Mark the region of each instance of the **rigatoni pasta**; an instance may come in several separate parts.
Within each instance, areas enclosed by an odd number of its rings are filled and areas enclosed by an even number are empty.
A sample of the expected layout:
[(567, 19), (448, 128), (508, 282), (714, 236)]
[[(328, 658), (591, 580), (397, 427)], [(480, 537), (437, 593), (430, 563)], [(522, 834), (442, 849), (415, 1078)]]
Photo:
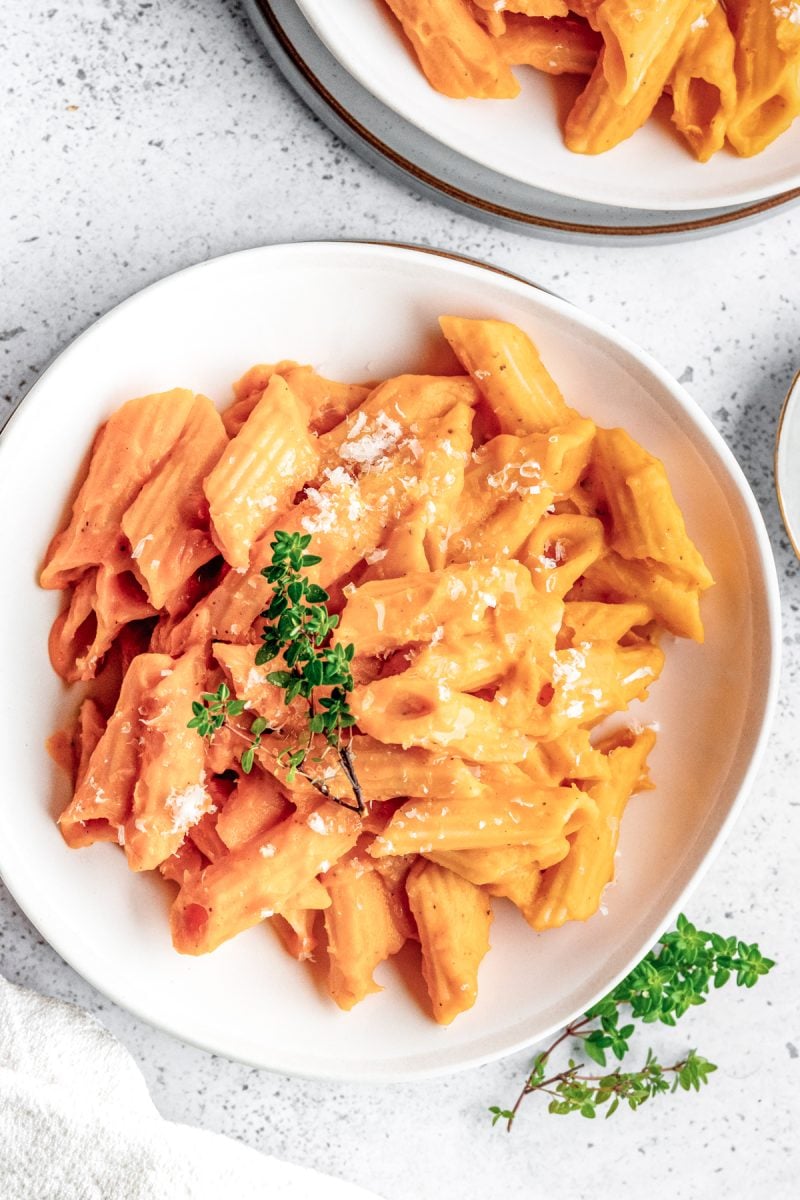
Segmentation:
[(564, 138), (567, 149), (584, 154), (604, 153), (628, 138), (646, 122), (663, 95), (672, 106), (672, 123), (692, 154), (704, 163), (727, 144), (743, 157), (758, 153), (789, 127), (800, 111), (800, 27), (797, 4), (780, 0), (607, 0), (402, 0), (383, 0), (396, 16), (430, 84), (448, 97), (513, 98), (519, 89), (513, 70), (532, 68), (551, 75), (570, 74), (588, 79), (565, 119)]
[[(444, 316), (440, 325), (462, 372), (446, 376), (404, 374), (372, 385), (335, 383), (294, 362), (255, 366), (238, 381), (231, 405), (219, 417), (208, 399), (180, 390), (131, 401), (110, 417), (97, 439), (67, 526), (51, 544), (40, 580), (67, 593), (49, 643), (53, 667), (68, 681), (83, 680), (87, 689), (73, 727), (50, 740), (54, 756), (72, 774), (73, 794), (58, 823), (69, 847), (117, 842), (134, 872), (156, 871), (174, 890), (170, 921), (173, 944), (183, 954), (205, 954), (253, 927), (267, 926), (300, 963), (325, 948), (330, 996), (344, 1010), (381, 990), (374, 974), (409, 942), (416, 941), (433, 1017), (445, 1025), (475, 1002), (495, 904), (512, 904), (537, 932), (593, 916), (612, 877), (620, 822), (630, 795), (650, 787), (646, 762), (656, 734), (617, 717), (647, 695), (664, 666), (663, 632), (703, 640), (699, 597), (714, 581), (688, 534), (662, 464), (622, 430), (601, 429), (564, 398), (526, 332), (503, 321)], [(336, 689), (315, 677), (309, 698), (289, 691), (298, 631), (265, 652), (264, 632), (285, 613), (273, 575), (278, 547), (293, 537), (311, 553), (293, 597), (324, 598), (331, 624), (319, 645), (349, 664), (348, 725), (338, 748), (320, 732)], [(221, 698), (223, 717), (200, 735), (197, 718)]]

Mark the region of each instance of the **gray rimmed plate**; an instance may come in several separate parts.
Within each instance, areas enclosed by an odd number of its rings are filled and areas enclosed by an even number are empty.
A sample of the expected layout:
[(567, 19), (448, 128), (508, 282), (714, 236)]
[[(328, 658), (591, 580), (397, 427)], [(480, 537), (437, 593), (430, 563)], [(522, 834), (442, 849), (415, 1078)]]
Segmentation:
[(800, 201), (800, 188), (764, 200), (722, 208), (674, 212), (625, 209), (575, 200), (508, 178), (458, 154), (389, 109), (359, 84), (323, 45), (293, 0), (245, 0), (245, 5), (258, 32), (282, 73), (315, 114), (349, 145), (377, 167), (448, 206), (503, 227), (559, 240), (615, 243), (680, 240), (721, 232), (731, 226), (752, 223)]
[(789, 389), (780, 416), (776, 440), (775, 459), (775, 483), (779, 505), (787, 533), (796, 555), (800, 559), (800, 372), (797, 373)]

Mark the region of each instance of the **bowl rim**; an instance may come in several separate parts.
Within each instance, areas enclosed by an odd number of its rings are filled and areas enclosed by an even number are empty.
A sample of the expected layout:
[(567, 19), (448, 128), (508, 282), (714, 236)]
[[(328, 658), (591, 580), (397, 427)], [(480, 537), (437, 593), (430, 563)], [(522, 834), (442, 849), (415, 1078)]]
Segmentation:
[[(259, 245), (219, 256), (177, 270), (145, 286), (103, 314), (54, 355), (0, 431), (0, 463), (23, 433), (34, 407), (27, 405), (24, 421), (13, 421), (29, 397), (39, 391), (52, 368), (104, 323), (179, 276), (189, 276), (234, 259), (284, 253), (337, 254), (349, 250), (365, 256), (376, 250), (400, 260), (420, 255), (495, 274), (545, 298), (546, 306), (566, 310), (608, 343), (632, 356), (671, 396), (688, 421), (703, 432), (719, 456), (746, 509), (758, 552), (757, 576), (762, 580), (768, 625), (766, 674), (753, 749), (732, 799), (715, 835), (663, 918), (648, 924), (647, 946), (654, 945), (663, 931), (668, 929), (713, 862), (743, 808), (764, 754), (777, 702), (782, 647), (780, 597), (776, 567), (763, 517), (745, 476), (729, 447), (708, 417), (687, 392), (649, 353), (598, 318), (520, 275), (469, 256), (429, 246), (372, 239), (325, 239)], [(93, 988), (139, 1020), (194, 1047), (260, 1069), (307, 1079), (373, 1084), (417, 1081), (450, 1075), (503, 1059), (539, 1044), (610, 991), (627, 974), (646, 951), (638, 948), (627, 957), (625, 966), (614, 973), (573, 1013), (532, 1036), (522, 1036), (498, 1048), (468, 1054), (463, 1052), (458, 1060), (419, 1065), (417, 1053), (412, 1068), (404, 1068), (397, 1059), (374, 1068), (363, 1061), (344, 1073), (333, 1059), (317, 1068), (293, 1066), (279, 1060), (268, 1063), (256, 1055), (229, 1049), (199, 1034), (187, 1034), (177, 1021), (152, 1013), (144, 1002), (127, 1000), (122, 989), (105, 979), (93, 963), (75, 965), (74, 944), (61, 930), (52, 937), (38, 918), (38, 903), (20, 876), (7, 876), (0, 861), (0, 878), (25, 916), (57, 954)]]
[[(385, 87), (377, 61), (373, 72), (369, 68), (369, 59), (350, 51), (352, 44), (341, 21), (331, 15), (331, 7), (317, 0), (296, 0), (296, 4), (312, 32), (344, 72), (392, 114), (439, 143), (445, 150), (461, 156), (478, 167), (495, 173), (498, 177), (509, 178), (526, 187), (538, 189), (563, 198), (567, 203), (592, 204), (614, 209), (626, 208), (633, 212), (686, 213), (687, 217), (697, 212), (728, 208), (743, 208), (768, 202), (779, 196), (789, 195), (800, 190), (800, 162), (794, 167), (788, 179), (766, 183), (762, 181), (737, 190), (733, 196), (704, 195), (699, 206), (688, 193), (677, 199), (670, 197), (661, 202), (658, 195), (632, 205), (624, 189), (600, 196), (576, 182), (566, 185), (552, 186), (530, 178), (522, 171), (509, 173), (487, 158), (471, 155), (453, 134), (449, 125), (436, 119), (435, 110), (443, 100), (455, 103), (428, 83), (429, 94), (420, 89), (420, 99), (425, 95), (433, 107), (414, 105), (412, 112), (402, 95)], [(397, 28), (392, 58), (403, 41), (402, 31)], [(420, 80), (425, 75), (414, 58)], [(386, 14), (391, 23), (398, 24), (392, 14)], [(705, 166), (688, 160), (686, 165)]]
[(796, 557), (800, 560), (800, 527), (793, 523), (785, 500), (784, 489), (783, 436), (787, 419), (796, 408), (795, 420), (800, 412), (800, 369), (795, 374), (784, 398), (780, 412), (776, 431), (773, 461), (774, 467), (774, 481), (779, 510), (788, 539)]
[(685, 213), (685, 219), (678, 221), (658, 221), (654, 223), (621, 223), (621, 214), (647, 211), (597, 207), (600, 215), (587, 213), (581, 218), (551, 216), (468, 190), (447, 172), (434, 174), (407, 157), (386, 135), (378, 136), (362, 112), (350, 112), (328, 75), (311, 66), (275, 11), (274, 0), (244, 0), (245, 7), (267, 49), (293, 88), (321, 120), (370, 163), (429, 194), (433, 198), (471, 216), (531, 235), (576, 242), (603, 242), (622, 245), (635, 239), (641, 242), (668, 242), (717, 234), (732, 226), (753, 223), (800, 202), (800, 187), (755, 204)]

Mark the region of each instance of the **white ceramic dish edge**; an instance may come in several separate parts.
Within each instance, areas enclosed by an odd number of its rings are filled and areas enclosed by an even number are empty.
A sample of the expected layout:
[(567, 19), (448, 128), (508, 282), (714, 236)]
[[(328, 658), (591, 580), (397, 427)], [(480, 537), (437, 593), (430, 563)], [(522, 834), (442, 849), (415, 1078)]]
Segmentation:
[[(731, 804), (700, 864), (689, 872), (663, 920), (643, 931), (637, 926), (619, 953), (627, 960), (595, 990), (588, 989), (576, 1013), (583, 1010), (624, 976), (637, 959), (643, 945), (653, 944), (662, 930), (672, 921), (717, 854), (724, 839), (742, 808), (764, 751), (776, 699), (780, 654), (780, 615), (776, 572), (767, 537), (757, 508), (740, 468), (709, 420), (695, 406), (684, 390), (649, 356), (620, 335), (613, 334), (613, 342), (667, 389), (690, 419), (707, 433), (736, 483), (753, 527), (766, 589), (766, 629), (761, 629), (762, 649), (767, 662), (767, 679), (757, 736), (735, 800)], [(471, 1067), (505, 1056), (535, 1043), (524, 1035), (512, 1044), (456, 1063), (443, 1062), (430, 1067), (417, 1066), (408, 1071), (396, 1068), (373, 1072), (366, 1062), (354, 1077), (366, 1082), (421, 1079)], [(88, 981), (115, 1001), (149, 1022), (204, 1049), (220, 1050), (198, 1036), (187, 1038), (185, 1031), (173, 1024), (155, 1019), (152, 1013), (132, 1004), (92, 970), (77, 962), (73, 964)], [(26, 900), (22, 906), (31, 920), (68, 963), (75, 959), (74, 950), (44, 929), (48, 921), (42, 919), (43, 908), (29, 897), (20, 877), (11, 869), (4, 879), (12, 895)], [(26, 403), (44, 384), (44, 375), (30, 390), (21, 410), (3, 432), (0, 457), (23, 448), (34, 409)], [(85, 340), (93, 330), (128, 306), (136, 304), (168, 281), (163, 279), (124, 302), (77, 338), (73, 346)], [(278, 1060), (269, 1064), (268, 1069), (323, 1078), (341, 1078), (337, 1072), (302, 1071)], [(340, 243), (302, 243), (292, 248), (320, 255), (342, 248)], [(601, 336), (608, 337), (608, 329), (593, 317), (581, 313), (581, 323)], [(387, 254), (434, 253), (426, 248), (383, 247)], [(221, 260), (210, 260), (178, 274), (200, 274)], [(507, 277), (519, 288), (537, 290), (534, 285), (511, 275)], [(232, 1056), (262, 1067), (268, 1064), (236, 1051)], [(444, 256), (469, 266), (482, 268), (486, 265), (451, 255)], [(374, 243), (357, 243), (352, 246), (356, 254), (370, 250)], [(545, 303), (554, 308), (567, 307), (563, 301), (547, 298)], [(286, 247), (265, 247), (255, 253), (282, 252)], [(551, 1030), (537, 1031), (536, 1042), (544, 1038)], [(561, 1019), (552, 1028), (562, 1025)]]
[(800, 464), (800, 371), (795, 376), (788, 391), (780, 414), (776, 438), (774, 467), (775, 483), (779, 507), (786, 531), (795, 554), (800, 560), (800, 472), (796, 464)]
[(406, 186), (410, 185), (437, 202), (499, 227), (559, 241), (613, 244), (677, 241), (717, 235), (731, 226), (741, 227), (775, 215), (800, 202), (800, 188), (749, 206), (676, 213), (621, 209), (577, 202), (514, 182), (461, 157), (390, 111), (343, 69), (313, 32), (297, 6), (282, 7), (279, 17), (273, 0), (243, 0), (257, 32), (289, 83), (322, 122), (369, 163)]
[[(508, 103), (553, 107), (548, 92), (551, 81), (531, 70), (518, 73), (524, 90), (532, 88), (535, 94), (518, 97), (516, 101), (456, 101), (439, 94), (428, 84), (389, 14), (377, 11), (375, 0), (348, 0), (332, 7), (327, 0), (294, 0), (323, 45), (352, 77), (386, 107), (456, 154), (466, 155), (481, 167), (570, 200), (622, 208), (686, 213), (732, 205), (741, 206), (769, 199), (800, 186), (800, 129), (786, 130), (774, 144), (752, 159), (737, 158), (730, 150), (723, 150), (705, 165), (695, 161), (677, 136), (650, 125), (607, 155), (579, 156), (565, 150), (554, 113), (548, 113), (547, 125), (532, 129)], [(527, 138), (537, 137), (534, 159), (539, 166), (533, 177), (524, 167)], [(630, 160), (635, 162), (648, 159), (653, 169), (629, 175)], [(678, 190), (669, 191), (670, 180), (681, 180)], [(793, 162), (788, 171), (783, 165), (788, 151)], [(748, 185), (737, 181), (737, 174), (749, 177)], [(490, 123), (499, 137), (489, 136)]]

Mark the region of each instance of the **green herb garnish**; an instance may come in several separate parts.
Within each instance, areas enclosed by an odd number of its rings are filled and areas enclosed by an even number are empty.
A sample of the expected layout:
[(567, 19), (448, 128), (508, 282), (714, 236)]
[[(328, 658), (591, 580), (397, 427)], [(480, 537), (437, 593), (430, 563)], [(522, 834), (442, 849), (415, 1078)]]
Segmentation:
[[(229, 719), (241, 715), (245, 709), (245, 702), (237, 699), (232, 699), (229, 687), (223, 681), (215, 693), (203, 693), (201, 699), (192, 703), (193, 718), (188, 722), (188, 728), (196, 728), (201, 737), (210, 739), (218, 730), (227, 725), (236, 735), (243, 736), (238, 729), (230, 725)], [(249, 774), (254, 764), (255, 753), (260, 745), (264, 735), (272, 732), (265, 718), (258, 717), (250, 724), (250, 738), (249, 743), (240, 760), (244, 773)]]
[[(264, 679), (283, 690), (286, 707), (300, 697), (308, 706), (308, 721), (301, 745), (283, 750), (278, 760), (287, 770), (287, 782), (291, 783), (299, 773), (323, 795), (361, 814), (364, 810), (363, 796), (355, 771), (347, 732), (356, 724), (347, 697), (353, 686), (351, 667), (355, 646), (330, 645), (330, 637), (340, 618), (328, 612), (329, 593), (322, 587), (309, 581), (303, 572), (321, 561), (321, 557), (306, 553), (311, 536), (276, 531), (271, 564), (260, 572), (272, 586), (273, 597), (261, 616), (265, 620), (255, 661), (260, 667), (282, 656), (286, 668), (269, 671)], [(206, 693), (192, 705), (193, 717), (188, 726), (208, 738), (244, 712), (245, 702), (232, 698), (228, 685), (221, 683), (216, 693)], [(335, 753), (352, 790), (354, 804), (333, 796), (325, 782), (315, 777), (306, 766), (314, 735), (322, 735)], [(262, 738), (274, 732), (261, 716), (250, 725), (250, 740), (240, 759), (243, 772), (250, 773)], [(316, 697), (317, 688), (330, 689), (327, 695)]]
[(601, 1075), (582, 1075), (583, 1065), (570, 1058), (564, 1070), (548, 1074), (549, 1059), (559, 1045), (571, 1038), (580, 1040), (586, 1056), (605, 1068), (608, 1051), (620, 1062), (629, 1050), (629, 1042), (636, 1029), (634, 1023), (619, 1024), (624, 1015), (647, 1024), (658, 1022), (672, 1027), (693, 1006), (704, 1004), (712, 985), (717, 990), (733, 978), (738, 986), (751, 987), (776, 964), (761, 954), (757, 945), (699, 930), (681, 914), (675, 931), (663, 935), (659, 942), (616, 988), (579, 1018), (569, 1024), (545, 1051), (539, 1053), (512, 1109), (491, 1106), (492, 1124), (504, 1120), (510, 1132), (524, 1098), (536, 1092), (551, 1096), (547, 1111), (556, 1114), (578, 1113), (592, 1119), (603, 1109), (609, 1118), (623, 1101), (633, 1110), (656, 1095), (679, 1090), (699, 1090), (718, 1067), (692, 1050), (671, 1066), (662, 1066), (651, 1049), (642, 1068), (636, 1071), (613, 1070)]

